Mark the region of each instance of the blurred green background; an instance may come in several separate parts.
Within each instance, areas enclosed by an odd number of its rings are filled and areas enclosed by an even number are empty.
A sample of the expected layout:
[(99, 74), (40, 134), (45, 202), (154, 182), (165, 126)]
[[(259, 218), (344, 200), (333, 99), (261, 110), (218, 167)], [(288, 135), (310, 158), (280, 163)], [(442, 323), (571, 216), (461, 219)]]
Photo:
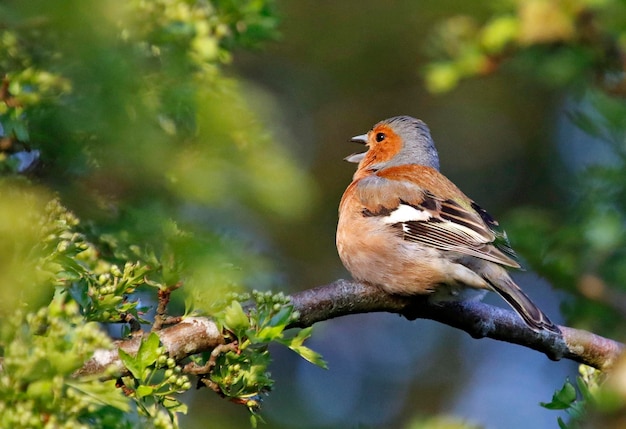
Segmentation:
[[(570, 323), (602, 333), (620, 333), (624, 311), (605, 297), (586, 307), (544, 279), (575, 289), (581, 274), (597, 274), (623, 260), (623, 209), (609, 200), (620, 192), (595, 194), (602, 204), (581, 212), (570, 209), (586, 193), (577, 176), (588, 165), (618, 165), (615, 181), (624, 189), (623, 158), (615, 157), (618, 149), (591, 137), (571, 122), (571, 111), (591, 111), (600, 103), (586, 92), (595, 64), (608, 65), (584, 38), (573, 38), (566, 19), (545, 5), (557, 4), (573, 16), (594, 2), (534, 0), (514, 2), (410, 1), (233, 1), (196, 2), (179, 0), (131, 1), (6, 1), (0, 4), (0, 74), (3, 78), (0, 147), (2, 237), (0, 269), (1, 315), (25, 299), (34, 308), (48, 300), (52, 289), (16, 263), (38, 237), (31, 234), (25, 213), (37, 212), (55, 194), (95, 232), (159, 250), (176, 261), (162, 270), (166, 285), (182, 281), (196, 308), (208, 307), (227, 288), (299, 291), (349, 276), (339, 261), (334, 244), (338, 202), (356, 167), (341, 159), (364, 148), (347, 142), (384, 118), (405, 114), (423, 119), (430, 127), (440, 155), (442, 172), (507, 227), (512, 244), (533, 268), (513, 276), (553, 321), (564, 324), (563, 307)], [(275, 388), (264, 402), (262, 413), (269, 428), (440, 428), (469, 427), (502, 428), (556, 427), (557, 412), (541, 408), (566, 377), (575, 378), (578, 367), (571, 362), (555, 362), (529, 349), (489, 340), (475, 340), (447, 326), (385, 314), (349, 316), (317, 325), (309, 345), (324, 356), (330, 367), (325, 371), (278, 347), (273, 348)], [(519, 46), (503, 43), (486, 58), (469, 41), (478, 31), (479, 23), (502, 11), (505, 30), (518, 6), (527, 21), (542, 29), (556, 28), (555, 33), (535, 35), (551, 45), (528, 51), (514, 61), (505, 61)], [(186, 393), (191, 412), (180, 421), (187, 428), (248, 428), (247, 411), (205, 390)], [(601, 17), (624, 33), (624, 12), (617, 2), (598, 2)], [(11, 193), (29, 185), (7, 179), (18, 173), (29, 175), (32, 199)], [(18, 166), (17, 159), (32, 149), (41, 154), (37, 165)], [(447, 48), (462, 64), (457, 76), (449, 73), (455, 64), (438, 61)], [(532, 28), (523, 27), (522, 49), (533, 43)], [(608, 278), (618, 286), (626, 274), (615, 268)], [(531, 4), (543, 13), (531, 14), (520, 6)], [(169, 219), (190, 234), (178, 236)], [(182, 293), (172, 306), (183, 312)], [(505, 305), (492, 295), (486, 302)], [(596, 228), (580, 232), (588, 223)]]

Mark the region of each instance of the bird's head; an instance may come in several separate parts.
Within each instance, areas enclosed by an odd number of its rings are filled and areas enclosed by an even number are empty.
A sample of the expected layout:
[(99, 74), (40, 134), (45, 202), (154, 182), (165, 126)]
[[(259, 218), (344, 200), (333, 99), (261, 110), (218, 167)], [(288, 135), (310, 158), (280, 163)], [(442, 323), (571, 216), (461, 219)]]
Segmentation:
[(391, 166), (411, 164), (421, 165), (439, 169), (439, 161), (437, 152), (428, 127), (423, 121), (409, 116), (396, 116), (377, 123), (368, 133), (352, 137), (349, 141), (367, 145), (368, 149), (366, 152), (353, 154), (345, 159), (350, 162), (359, 163), (359, 170), (364, 168), (373, 170), (377, 170)]

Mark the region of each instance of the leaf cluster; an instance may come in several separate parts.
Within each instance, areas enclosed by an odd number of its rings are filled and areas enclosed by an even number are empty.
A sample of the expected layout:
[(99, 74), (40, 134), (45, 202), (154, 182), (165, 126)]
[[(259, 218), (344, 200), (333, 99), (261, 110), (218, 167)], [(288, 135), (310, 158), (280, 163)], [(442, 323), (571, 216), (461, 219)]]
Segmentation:
[(514, 70), (520, 75), (529, 75), (551, 87), (561, 87), (574, 84), (582, 86), (592, 77), (604, 88), (621, 91), (610, 76), (615, 72), (619, 73), (622, 66), (618, 59), (624, 50), (623, 42), (626, 31), (625, 23), (626, 11), (623, 2), (616, 0), (526, 0), (520, 1), (508, 0), (491, 4), (492, 12), (487, 20), (479, 20), (467, 15), (454, 16), (441, 23), (433, 34), (427, 47), (432, 60), (425, 69), (426, 86), (434, 93), (446, 92), (452, 89), (463, 79), (492, 74), (503, 67)]
[(580, 375), (576, 378), (576, 386), (567, 380), (561, 389), (555, 392), (550, 402), (539, 404), (544, 408), (552, 410), (565, 410), (570, 417), (570, 421), (566, 423), (562, 418), (558, 417), (558, 424), (561, 429), (571, 429), (577, 427), (589, 408), (597, 404), (602, 396), (602, 392), (600, 387), (605, 377), (601, 372), (582, 364), (579, 368)]
[(191, 389), (191, 383), (187, 375), (182, 374), (182, 367), (166, 354), (164, 348), (159, 346), (159, 338), (154, 332), (143, 339), (136, 354), (132, 355), (120, 349), (118, 354), (124, 365), (130, 372), (131, 376), (118, 379), (118, 385), (122, 385), (126, 394), (134, 399), (140, 414), (148, 418), (152, 421), (157, 421), (163, 412), (167, 413), (168, 419), (164, 420), (162, 424), (168, 424), (164, 427), (178, 427), (178, 413), (187, 413), (187, 406), (178, 399), (176, 395)]
[(66, 300), (67, 295), (59, 293), (48, 307), (43, 307), (34, 313), (19, 311), (4, 319), (0, 332), (0, 349), (3, 357), (0, 368), (0, 427), (11, 427), (50, 428), (54, 427), (75, 428), (132, 427), (129, 404), (113, 381), (102, 381), (95, 377), (74, 378), (73, 373), (99, 349), (110, 349), (112, 345), (108, 337), (95, 322), (85, 323), (77, 304)]
[(121, 270), (114, 259), (107, 258), (97, 245), (90, 241), (85, 233), (81, 232), (79, 219), (62, 205), (57, 198), (47, 204), (42, 226), (42, 240), (37, 251), (41, 255), (40, 266), (41, 271), (49, 273), (50, 278), (56, 286), (67, 292), (80, 307), (80, 310), (86, 321), (109, 322), (122, 322), (129, 314), (141, 321), (140, 313), (144, 310), (139, 305), (139, 301), (127, 298), (134, 294), (137, 288), (145, 284), (160, 286), (156, 282), (147, 280), (149, 275), (159, 271), (160, 266), (156, 260), (152, 268), (137, 259), (147, 255), (138, 254), (134, 255), (137, 260), (125, 262)]
[[(268, 367), (271, 362), (268, 346), (273, 342), (284, 345), (308, 361), (323, 368), (328, 367), (320, 355), (303, 344), (305, 340), (311, 336), (312, 327), (299, 330), (295, 333), (286, 331), (291, 323), (295, 322), (299, 316), (288, 298), (282, 293), (276, 293), (254, 291), (250, 294), (239, 295), (214, 316), (217, 323), (223, 327), (227, 339), (235, 345), (217, 356), (214, 367), (209, 374), (210, 384), (223, 395), (239, 403), (245, 404), (251, 412), (252, 422), (256, 426), (257, 413), (263, 395), (271, 390), (273, 383)], [(250, 304), (245, 311), (240, 302), (250, 301)]]

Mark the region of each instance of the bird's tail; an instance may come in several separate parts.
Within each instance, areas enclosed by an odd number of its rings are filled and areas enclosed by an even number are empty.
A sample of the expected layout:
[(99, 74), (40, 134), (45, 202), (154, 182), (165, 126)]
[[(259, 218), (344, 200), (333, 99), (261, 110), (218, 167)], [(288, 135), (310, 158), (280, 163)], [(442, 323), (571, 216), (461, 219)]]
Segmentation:
[(556, 333), (561, 333), (559, 329), (531, 300), (513, 281), (506, 272), (502, 272), (501, 275), (493, 275), (494, 273), (490, 273), (491, 275), (486, 275), (485, 278), (495, 291), (516, 311), (529, 327), (535, 331), (547, 330)]

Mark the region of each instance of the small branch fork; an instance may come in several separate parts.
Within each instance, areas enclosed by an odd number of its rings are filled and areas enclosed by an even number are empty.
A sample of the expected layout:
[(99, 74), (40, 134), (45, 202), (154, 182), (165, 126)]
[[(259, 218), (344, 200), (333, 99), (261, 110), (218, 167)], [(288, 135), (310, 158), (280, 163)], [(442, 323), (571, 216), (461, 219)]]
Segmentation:
[[(419, 319), (431, 319), (465, 331), (475, 338), (490, 338), (523, 346), (542, 352), (552, 360), (569, 359), (603, 370), (610, 369), (624, 349), (623, 344), (586, 331), (560, 326), (562, 335), (546, 331), (536, 332), (529, 329), (519, 317), (511, 311), (479, 302), (448, 302), (434, 304), (422, 297), (402, 297), (388, 294), (377, 287), (353, 281), (338, 280), (329, 284), (297, 293), (291, 296), (294, 309), (300, 313), (299, 320), (290, 327), (305, 328), (318, 322), (352, 314), (375, 312), (387, 312), (399, 314), (410, 320)], [(175, 324), (156, 331), (169, 356), (179, 361), (194, 354), (214, 350), (218, 353), (229, 347), (223, 334), (209, 317), (188, 317)], [(76, 374), (81, 375), (102, 373), (109, 365), (114, 365), (120, 372), (125, 373), (116, 349), (99, 351)], [(136, 353), (140, 343), (140, 336), (116, 341), (116, 346), (131, 354)], [(203, 368), (189, 368), (190, 371), (202, 372)]]
[(155, 314), (154, 321), (152, 327), (152, 331), (160, 331), (164, 326), (168, 325), (172, 325), (180, 322), (182, 318), (178, 317), (167, 316), (167, 307), (170, 301), (171, 293), (175, 290), (181, 287), (180, 283), (172, 287), (165, 289), (159, 289), (158, 296), (158, 303)]

